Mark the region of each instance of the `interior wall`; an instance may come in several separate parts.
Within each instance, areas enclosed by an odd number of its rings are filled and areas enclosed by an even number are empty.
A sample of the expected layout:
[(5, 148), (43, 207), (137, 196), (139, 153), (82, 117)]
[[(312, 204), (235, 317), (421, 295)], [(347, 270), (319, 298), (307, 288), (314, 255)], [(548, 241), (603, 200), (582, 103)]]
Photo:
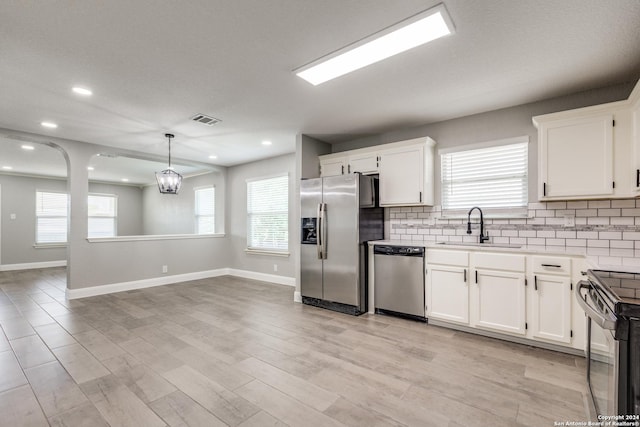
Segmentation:
[(224, 233), (225, 189), (225, 174), (222, 170), (183, 179), (182, 187), (177, 195), (160, 194), (156, 185), (145, 186), (142, 191), (143, 223), (143, 230), (142, 235), (191, 234), (195, 233), (195, 190), (201, 187), (214, 185), (215, 189), (216, 223), (216, 233)]
[[(0, 255), (1, 253), (0, 265), (42, 262), (66, 260), (66, 247), (60, 246), (45, 248), (35, 248), (36, 234), (36, 224), (35, 207), (36, 201), (35, 192), (41, 190), (45, 191), (66, 192), (66, 180), (29, 177), (9, 175), (0, 175), (0, 186), (2, 187), (1, 216), (2, 237)], [(11, 215), (15, 215), (15, 219), (11, 219)]]
[(123, 185), (89, 182), (89, 192), (100, 194), (112, 194), (117, 196), (117, 236), (137, 235), (142, 234), (143, 230), (142, 209), (142, 191), (141, 187)]
[[(276, 157), (228, 168), (228, 174), (227, 178), (229, 197), (229, 204), (227, 212), (227, 221), (230, 241), (231, 267), (254, 272), (295, 278), (295, 262), (298, 252), (297, 230), (298, 220), (295, 207), (296, 181), (296, 172), (295, 153)], [(246, 183), (247, 179), (264, 178), (285, 173), (289, 175), (289, 249), (290, 255), (286, 257), (281, 256), (246, 253), (247, 241), (247, 198)], [(276, 264), (277, 271), (273, 268)]]

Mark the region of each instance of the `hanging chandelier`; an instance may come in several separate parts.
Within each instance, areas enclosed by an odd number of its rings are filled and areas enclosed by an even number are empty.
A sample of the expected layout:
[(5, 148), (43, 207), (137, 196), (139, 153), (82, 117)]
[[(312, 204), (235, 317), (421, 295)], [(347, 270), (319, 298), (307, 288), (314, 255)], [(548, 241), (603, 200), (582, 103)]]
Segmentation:
[(172, 168), (171, 163), (171, 140), (175, 136), (166, 132), (165, 136), (168, 140), (169, 145), (168, 168), (160, 172), (155, 173), (160, 193), (165, 194), (177, 194), (181, 187), (183, 177)]

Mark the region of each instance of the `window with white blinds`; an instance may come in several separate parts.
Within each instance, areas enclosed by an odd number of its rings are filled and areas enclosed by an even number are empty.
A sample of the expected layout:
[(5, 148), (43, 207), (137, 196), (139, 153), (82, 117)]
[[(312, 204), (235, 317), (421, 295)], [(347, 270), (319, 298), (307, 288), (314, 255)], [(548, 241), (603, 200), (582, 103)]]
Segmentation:
[(207, 187), (205, 188), (201, 188), (195, 189), (195, 214), (196, 234), (210, 234), (215, 232), (215, 187)]
[(442, 208), (444, 215), (450, 214), (455, 215), (476, 206), (482, 207), (484, 212), (507, 215), (511, 214), (521, 215), (526, 213), (528, 201), (528, 138), (518, 138), (511, 143), (453, 152), (441, 153), (441, 174)]
[(247, 245), (249, 249), (276, 251), (288, 251), (288, 174), (264, 179), (250, 180), (247, 183)]
[(52, 192), (36, 191), (36, 244), (67, 243), (67, 235), (68, 197), (66, 193)]
[(109, 194), (90, 194), (88, 197), (88, 237), (92, 238), (99, 237), (112, 237), (116, 236), (117, 212), (117, 196)]

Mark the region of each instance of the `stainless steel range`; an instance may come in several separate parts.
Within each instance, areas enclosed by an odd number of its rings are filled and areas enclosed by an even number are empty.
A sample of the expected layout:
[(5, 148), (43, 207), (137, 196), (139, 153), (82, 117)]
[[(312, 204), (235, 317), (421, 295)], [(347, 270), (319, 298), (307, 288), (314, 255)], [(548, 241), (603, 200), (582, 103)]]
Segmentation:
[(598, 416), (640, 415), (640, 274), (599, 270), (588, 270), (586, 281), (581, 281), (576, 288), (576, 297), (588, 316), (587, 361), (587, 378), (591, 396)]

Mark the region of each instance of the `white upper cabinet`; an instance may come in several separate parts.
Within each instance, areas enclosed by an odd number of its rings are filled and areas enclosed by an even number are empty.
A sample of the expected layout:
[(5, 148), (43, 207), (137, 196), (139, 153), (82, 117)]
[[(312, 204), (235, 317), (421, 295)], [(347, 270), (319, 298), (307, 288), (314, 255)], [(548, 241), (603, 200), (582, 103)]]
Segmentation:
[(322, 177), (332, 176), (358, 172), (366, 175), (379, 174), (380, 206), (409, 206), (432, 205), (434, 197), (434, 153), (435, 141), (428, 137), (414, 139), (360, 149), (325, 155), (319, 157)]
[(342, 175), (346, 173), (346, 157), (334, 157), (332, 158), (324, 159), (320, 158), (320, 167), (321, 177), (326, 177), (333, 176)]
[(380, 206), (389, 206), (433, 205), (434, 193), (434, 150), (435, 142), (429, 138), (420, 138), (404, 142), (408, 145), (398, 146), (380, 151), (379, 173), (380, 181)]
[(614, 194), (613, 165), (613, 114), (603, 114), (591, 117), (563, 119), (539, 123), (539, 178), (538, 187), (540, 200), (547, 200), (559, 198), (581, 198), (610, 196)]
[(640, 189), (640, 81), (636, 86), (629, 99), (610, 103), (533, 117), (533, 123), (538, 129), (538, 199), (542, 201), (557, 200), (611, 198), (622, 198), (635, 197)]
[(348, 156), (348, 173), (358, 172), (365, 175), (374, 174), (378, 174), (378, 162), (379, 158), (377, 152), (370, 152), (366, 153), (353, 154)]

